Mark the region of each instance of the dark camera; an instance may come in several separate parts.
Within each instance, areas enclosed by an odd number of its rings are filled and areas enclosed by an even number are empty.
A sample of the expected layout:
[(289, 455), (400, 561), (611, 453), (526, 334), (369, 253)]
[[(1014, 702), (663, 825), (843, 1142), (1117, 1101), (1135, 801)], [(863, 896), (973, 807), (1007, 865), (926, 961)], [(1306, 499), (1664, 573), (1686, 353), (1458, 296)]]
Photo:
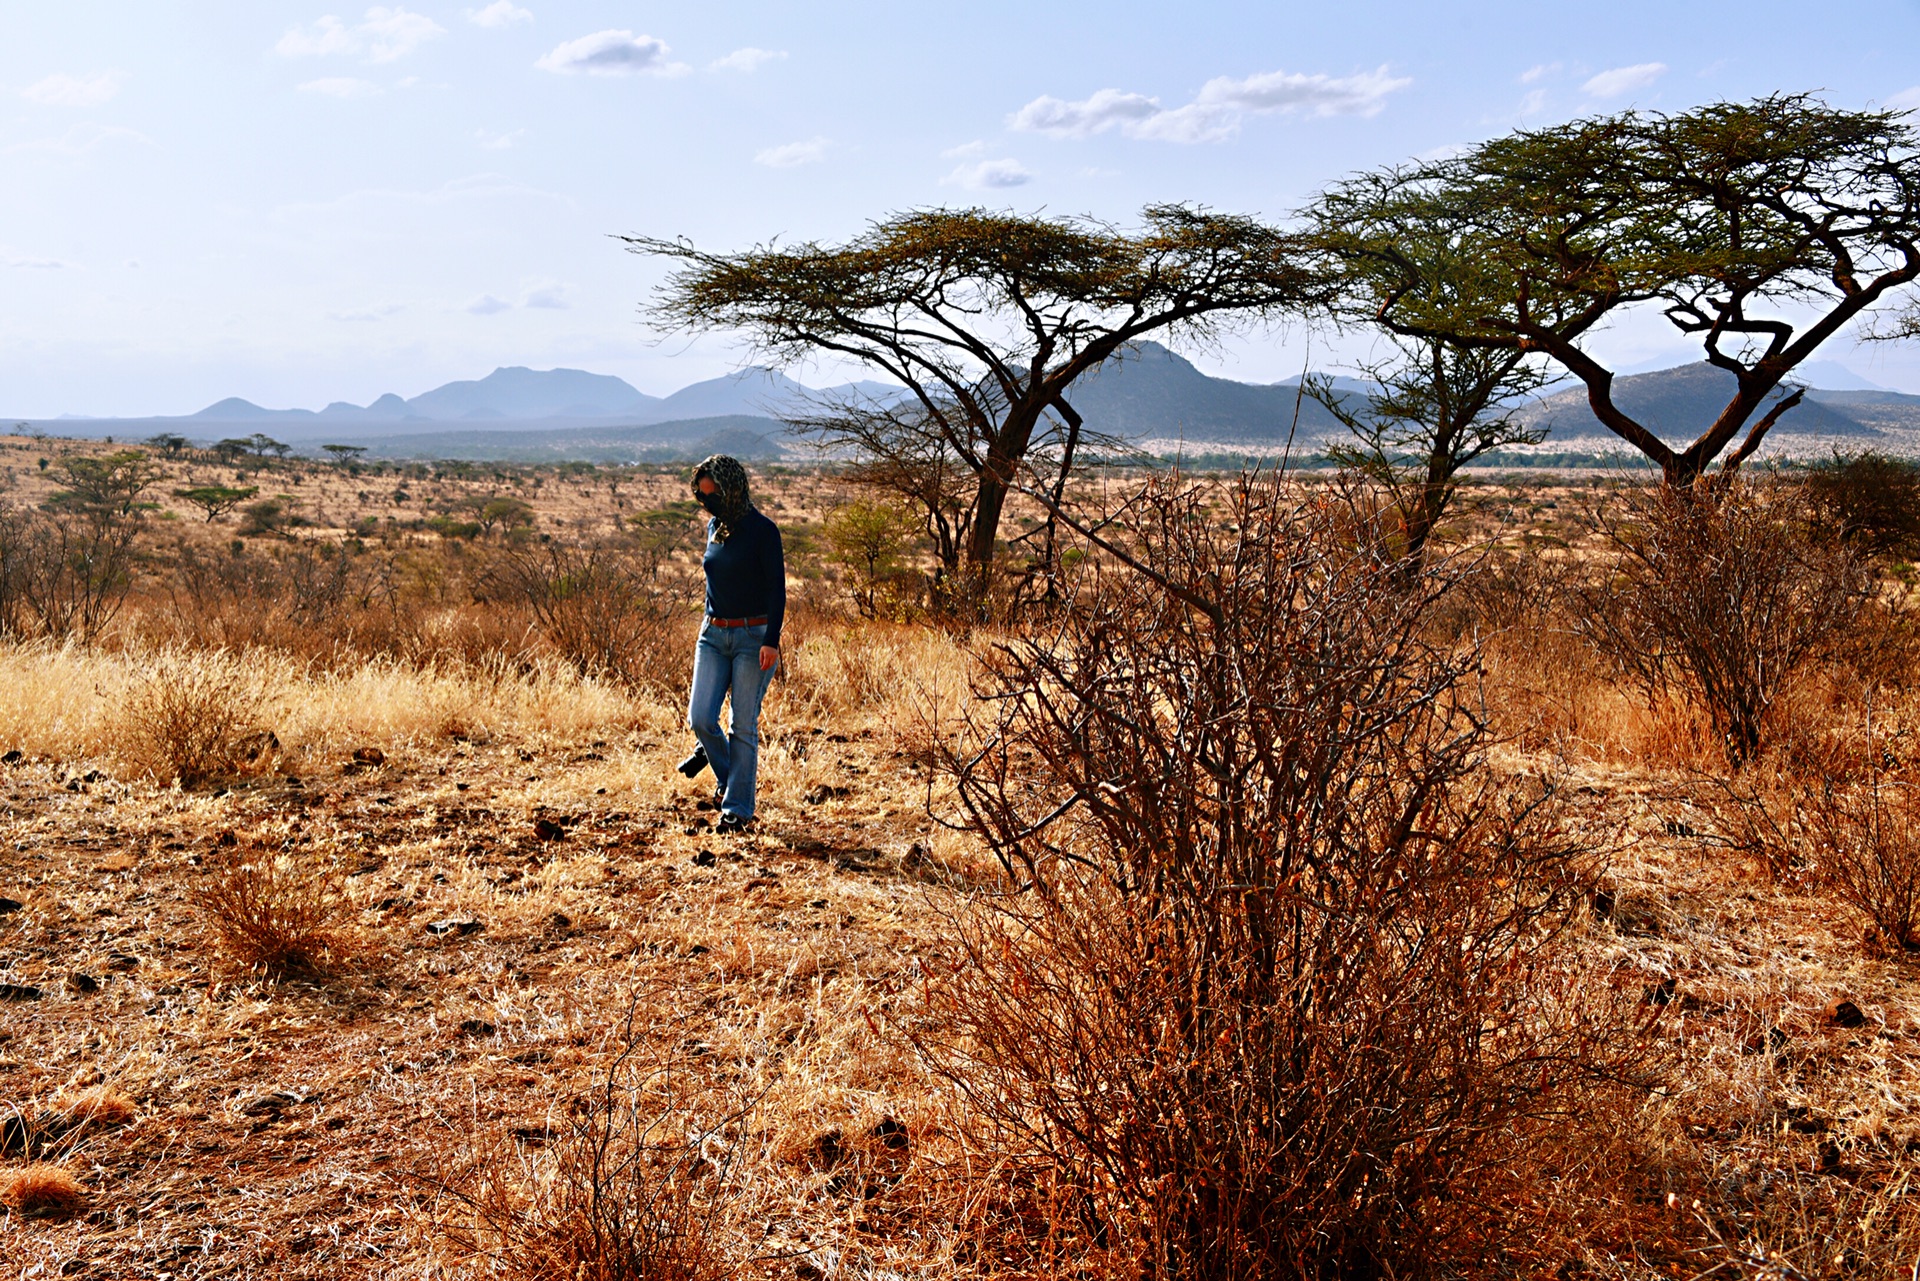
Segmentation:
[(708, 768), (710, 763), (703, 745), (697, 745), (692, 753), (676, 766), (677, 770), (689, 779), (695, 778), (704, 770)]

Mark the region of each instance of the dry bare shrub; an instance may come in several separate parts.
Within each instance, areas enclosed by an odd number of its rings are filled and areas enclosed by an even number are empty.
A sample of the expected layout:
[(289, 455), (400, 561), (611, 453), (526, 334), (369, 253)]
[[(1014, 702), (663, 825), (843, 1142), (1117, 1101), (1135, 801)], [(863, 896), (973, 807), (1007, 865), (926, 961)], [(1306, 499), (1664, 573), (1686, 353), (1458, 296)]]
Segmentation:
[(176, 781), (185, 789), (269, 766), (280, 745), (265, 722), (270, 702), (256, 671), (228, 652), (168, 650), (159, 651), (126, 706), (127, 752), (139, 768), (162, 783)]
[(0, 1180), (0, 1204), (26, 1218), (67, 1218), (84, 1208), (86, 1199), (85, 1188), (69, 1170), (57, 1163), (35, 1162), (10, 1173)]
[(1804, 496), (1794, 487), (1737, 480), (1712, 497), (1660, 488), (1626, 493), (1622, 511), (1598, 518), (1613, 553), (1606, 578), (1577, 596), (1585, 635), (1617, 668), (1655, 698), (1678, 691), (1705, 711), (1730, 763), (1738, 768), (1758, 753), (1769, 713), (1790, 682), (1811, 660), (1837, 652), (1873, 594), (1871, 576), (1847, 546), (1808, 523)]
[(652, 1044), (635, 1030), (635, 1006), (628, 1014), (620, 1045), (593, 1089), (547, 1135), (471, 1135), (457, 1167), (434, 1178), (444, 1201), (435, 1225), (439, 1245), (466, 1261), (485, 1260), (489, 1274), (524, 1281), (703, 1281), (735, 1274), (723, 1246), (740, 1191), (734, 1163), (746, 1107), (733, 1099), (709, 1113), (706, 1094), (671, 1050)]
[(1825, 780), (1804, 792), (1801, 821), (1812, 847), (1814, 864), (1829, 891), (1868, 917), (1888, 946), (1920, 951), (1920, 785), (1911, 779), (1887, 780), (1876, 774), (1864, 783), (1847, 785)]
[(691, 596), (691, 576), (671, 557), (671, 549), (640, 542), (605, 540), (578, 544), (522, 538), (505, 544), (477, 578), (482, 595), (530, 610), (548, 647), (585, 676), (611, 677), (643, 690), (676, 690), (685, 677), (678, 632)]
[(325, 977), (338, 971), (361, 946), (352, 926), (354, 911), (339, 868), (326, 858), (258, 848), (234, 851), (210, 869), (206, 882), (195, 887), (196, 904), (224, 957), (242, 969), (258, 971), (272, 977)]
[(1423, 1277), (1478, 1264), (1529, 1226), (1516, 1211), (1547, 1185), (1538, 1138), (1608, 1125), (1609, 1095), (1646, 1079), (1644, 1017), (1562, 937), (1586, 907), (1594, 861), (1558, 820), (1551, 786), (1499, 784), (1484, 769), (1489, 735), (1467, 682), (1476, 654), (1429, 644), (1427, 613), (1451, 583), (1437, 571), (1409, 577), (1334, 486), (1295, 508), (1277, 484), (1243, 479), (1223, 523), (1194, 492), (1154, 485), (1104, 525), (1106, 551), (1133, 564), (1096, 572), (1050, 634), (1000, 645), (988, 659), (982, 715), (945, 753), (967, 826), (998, 854), (1010, 883), (959, 918), (963, 963), (930, 990), (930, 1022), (916, 1035), (931, 1061), (993, 1125), (1008, 1159), (1030, 1156), (1080, 1194), (1087, 1242), (1129, 1254), (1154, 1277)]

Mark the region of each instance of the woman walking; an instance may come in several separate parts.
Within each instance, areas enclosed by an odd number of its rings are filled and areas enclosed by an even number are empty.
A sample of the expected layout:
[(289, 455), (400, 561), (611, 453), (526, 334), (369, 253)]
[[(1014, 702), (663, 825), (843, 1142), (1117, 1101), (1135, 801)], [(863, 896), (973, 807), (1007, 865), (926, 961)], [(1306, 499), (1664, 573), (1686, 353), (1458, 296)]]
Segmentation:
[[(782, 540), (777, 526), (750, 503), (747, 474), (738, 459), (717, 453), (699, 464), (692, 479), (695, 498), (709, 514), (707, 542), (703, 559), (706, 583), (705, 621), (698, 640), (688, 719), (720, 789), (720, 832), (741, 832), (752, 822), (755, 812), (759, 711), (778, 660), (786, 593)], [(722, 700), (731, 697), (729, 733), (722, 735), (719, 721)]]

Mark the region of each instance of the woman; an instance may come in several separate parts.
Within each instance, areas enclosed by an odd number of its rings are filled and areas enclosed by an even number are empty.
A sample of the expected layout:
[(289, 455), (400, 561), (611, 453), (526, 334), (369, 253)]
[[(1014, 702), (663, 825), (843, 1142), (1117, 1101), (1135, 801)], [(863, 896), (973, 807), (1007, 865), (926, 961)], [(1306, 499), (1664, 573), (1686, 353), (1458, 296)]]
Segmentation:
[[(747, 473), (737, 459), (716, 453), (698, 465), (693, 476), (694, 497), (709, 514), (707, 542), (703, 559), (706, 582), (705, 621), (698, 640), (688, 719), (720, 789), (719, 831), (742, 832), (754, 818), (758, 736), (757, 723), (762, 700), (777, 664), (786, 597), (783, 549), (778, 527), (749, 502)], [(731, 695), (730, 733), (722, 735), (719, 719), (722, 701)], [(699, 767), (691, 757), (682, 770), (697, 775)]]

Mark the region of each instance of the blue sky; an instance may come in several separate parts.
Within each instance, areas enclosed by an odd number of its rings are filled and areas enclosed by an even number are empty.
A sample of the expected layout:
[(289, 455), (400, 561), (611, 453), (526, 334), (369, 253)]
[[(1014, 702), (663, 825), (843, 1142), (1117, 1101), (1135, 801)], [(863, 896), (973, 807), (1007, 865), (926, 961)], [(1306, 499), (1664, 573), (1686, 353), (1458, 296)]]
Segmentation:
[[(1804, 4), (1616, 3), (1607, 6), (1397, 3), (664, 4), (499, 0), (366, 6), (250, 0), (3, 1), (0, 25), (0, 411), (23, 415), (184, 413), (231, 394), (277, 408), (412, 394), (505, 364), (587, 367), (659, 394), (737, 366), (741, 353), (726, 341), (654, 335), (638, 316), (659, 267), (624, 253), (612, 234), (686, 235), (708, 248), (845, 235), (892, 209), (970, 203), (1125, 220), (1147, 201), (1188, 200), (1281, 218), (1338, 175), (1604, 109), (1668, 109), (1783, 90), (1821, 90), (1835, 105), (1920, 105), (1920, 2), (1858, 0), (1842, 22), (1809, 22)], [(1209, 371), (1266, 382), (1298, 373), (1305, 336), (1255, 333), (1193, 356)], [(1920, 347), (1856, 349), (1842, 342), (1827, 353), (1876, 382), (1920, 392)], [(1650, 322), (1627, 320), (1604, 340), (1622, 365), (1674, 364), (1691, 353)], [(1316, 367), (1341, 355), (1318, 339)]]

